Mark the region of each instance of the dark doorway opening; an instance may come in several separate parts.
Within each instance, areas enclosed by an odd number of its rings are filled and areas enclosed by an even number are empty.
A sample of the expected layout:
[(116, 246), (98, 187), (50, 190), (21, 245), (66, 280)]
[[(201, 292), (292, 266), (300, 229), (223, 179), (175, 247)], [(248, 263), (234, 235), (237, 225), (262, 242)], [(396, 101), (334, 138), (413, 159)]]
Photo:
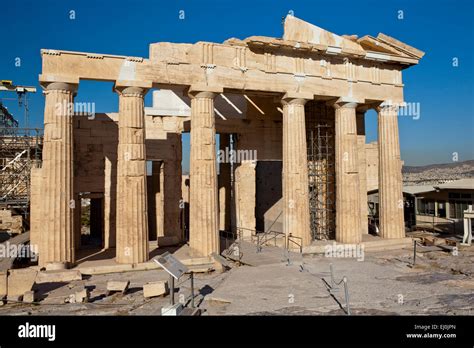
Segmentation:
[(103, 197), (93, 197), (89, 198), (81, 198), (81, 247), (97, 247), (104, 248), (104, 226), (103, 222), (104, 218), (104, 201)]
[(266, 231), (270, 230), (278, 232), (282, 232), (282, 208), (281, 204), (282, 192), (282, 161), (258, 161), (256, 169), (256, 209), (255, 213), (256, 217), (256, 229), (259, 231)]

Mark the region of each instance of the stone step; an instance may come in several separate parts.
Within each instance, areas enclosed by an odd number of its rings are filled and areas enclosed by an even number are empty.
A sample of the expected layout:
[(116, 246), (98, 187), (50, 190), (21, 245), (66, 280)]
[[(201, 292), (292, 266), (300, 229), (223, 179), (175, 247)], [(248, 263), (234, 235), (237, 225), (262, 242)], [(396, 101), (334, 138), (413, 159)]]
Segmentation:
[[(413, 248), (413, 242), (412, 238), (401, 238), (399, 239), (385, 239), (365, 241), (361, 243), (364, 247), (364, 252), (376, 252), (388, 250), (392, 250), (408, 248)], [(307, 247), (303, 248), (303, 254), (324, 254), (326, 245), (332, 245), (336, 242), (332, 241), (328, 241), (327, 243), (323, 243), (315, 245), (311, 245)], [(340, 245), (342, 243), (336, 243), (336, 245)]]
[[(264, 246), (260, 252), (257, 252), (256, 244), (245, 241), (242, 241), (233, 243), (230, 248), (224, 251), (221, 255), (235, 261), (251, 266), (256, 266), (281, 263), (286, 263), (289, 256), (291, 261), (298, 261), (302, 259), (302, 254), (291, 252), (287, 252), (282, 248), (271, 246)], [(239, 255), (237, 255), (237, 251), (239, 251)]]

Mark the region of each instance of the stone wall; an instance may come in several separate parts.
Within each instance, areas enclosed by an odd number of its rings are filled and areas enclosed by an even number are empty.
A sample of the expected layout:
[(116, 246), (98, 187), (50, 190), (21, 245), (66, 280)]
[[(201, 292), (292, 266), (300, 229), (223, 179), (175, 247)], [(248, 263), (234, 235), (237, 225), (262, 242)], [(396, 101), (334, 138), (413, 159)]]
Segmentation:
[(7, 209), (3, 209), (1, 210), (0, 211), (0, 231), (8, 232), (11, 233), (15, 234), (22, 233), (23, 231), (23, 219), (21, 215), (12, 215), (12, 211)]
[[(75, 216), (75, 243), (77, 248), (80, 243), (80, 209), (79, 194), (92, 195), (104, 199), (103, 218), (103, 247), (107, 248), (115, 246), (116, 192), (117, 176), (118, 114), (112, 113), (101, 113), (92, 118), (78, 116), (74, 118), (74, 191), (77, 210)], [(158, 227), (156, 223), (149, 225), (153, 226), (155, 239), (159, 230), (158, 236), (175, 236), (170, 242), (175, 243), (181, 239), (180, 211), (181, 187), (181, 130), (184, 122), (175, 117), (160, 117), (146, 116), (146, 144), (147, 160), (164, 162), (164, 180), (166, 184), (161, 192), (154, 192), (153, 186), (149, 186), (149, 196), (155, 199), (164, 199), (159, 196), (163, 191), (169, 203), (164, 205), (166, 212), (166, 218), (161, 217), (162, 226)], [(31, 235), (32, 243), (39, 243), (38, 232), (41, 226), (41, 217), (44, 213), (42, 207), (40, 198), (41, 178), (41, 169), (33, 168), (31, 176)], [(170, 243), (169, 239), (161, 242)], [(9, 217), (5, 222), (13, 220)]]
[(378, 146), (377, 142), (373, 142), (366, 145), (366, 152), (367, 174), (366, 172), (367, 178), (367, 191), (370, 191), (378, 189), (378, 172), (379, 168), (378, 163)]

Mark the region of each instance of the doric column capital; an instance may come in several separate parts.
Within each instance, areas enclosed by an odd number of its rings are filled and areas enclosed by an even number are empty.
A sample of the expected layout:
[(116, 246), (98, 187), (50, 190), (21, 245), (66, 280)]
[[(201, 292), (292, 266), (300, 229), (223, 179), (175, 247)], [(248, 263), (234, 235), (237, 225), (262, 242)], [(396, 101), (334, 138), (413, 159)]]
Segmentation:
[(77, 93), (79, 83), (79, 79), (74, 77), (51, 75), (46, 75), (42, 74), (38, 76), (40, 84), (43, 89), (43, 93), (46, 94), (50, 91), (64, 91), (73, 93), (75, 96)]
[(312, 93), (302, 92), (288, 92), (282, 97), (281, 101), (283, 105), (304, 105), (309, 101), (314, 99), (314, 95)]
[(115, 90), (119, 95), (124, 96), (129, 96), (134, 97), (132, 96), (139, 97), (144, 97), (148, 90), (149, 89), (146, 89), (138, 87), (116, 87)]
[(78, 85), (76, 84), (72, 84), (61, 82), (53, 82), (49, 83), (42, 83), (41, 85), (44, 90), (44, 93), (55, 90), (72, 92), (74, 95), (76, 94), (78, 89)]
[(327, 102), (327, 106), (331, 106), (337, 110), (338, 109), (344, 108), (349, 109), (355, 109), (362, 103), (359, 100), (352, 98), (341, 97), (335, 101), (331, 101)]
[(213, 99), (219, 94), (223, 93), (223, 87), (217, 86), (212, 86), (197, 84), (193, 85), (191, 85), (188, 90), (188, 95), (191, 99), (198, 98), (204, 98)]
[(118, 93), (119, 95), (124, 96), (129, 96), (144, 97), (148, 90), (152, 88), (152, 83), (148, 81), (134, 81), (116, 80), (114, 87), (114, 91)]
[(398, 113), (399, 108), (404, 106), (406, 104), (403, 102), (397, 103), (390, 101), (392, 100), (387, 100), (375, 106), (375, 110), (379, 113)]

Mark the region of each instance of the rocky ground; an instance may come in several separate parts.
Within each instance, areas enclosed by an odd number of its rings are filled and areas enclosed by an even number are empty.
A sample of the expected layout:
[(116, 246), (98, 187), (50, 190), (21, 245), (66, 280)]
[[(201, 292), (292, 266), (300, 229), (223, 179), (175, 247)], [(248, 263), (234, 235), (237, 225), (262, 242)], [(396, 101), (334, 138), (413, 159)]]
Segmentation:
[[(196, 303), (203, 311), (203, 315), (346, 315), (345, 293), (342, 284), (333, 291), (329, 291), (331, 285), (330, 266), (332, 262), (336, 283), (346, 275), (348, 282), (349, 305), (351, 314), (414, 315), (471, 315), (474, 307), (474, 247), (465, 247), (456, 256), (449, 252), (419, 248), (416, 265), (412, 265), (412, 250), (396, 250), (366, 254), (364, 261), (341, 258), (326, 258), (322, 256), (304, 257), (303, 261), (281, 262), (255, 267), (234, 265), (231, 269), (223, 273), (200, 273), (195, 275)], [(159, 315), (163, 306), (169, 303), (169, 296), (144, 299), (142, 287), (144, 283), (156, 280), (165, 280), (169, 278), (163, 270), (142, 271), (89, 276), (82, 280), (69, 283), (44, 284), (37, 288), (41, 300), (36, 304), (10, 303), (0, 307), (0, 315)], [(65, 304), (63, 300), (81, 286), (87, 286), (91, 291), (91, 303)], [(130, 288), (127, 294), (106, 295), (107, 280), (130, 280)], [(176, 284), (177, 291), (176, 300), (189, 299), (190, 292), (189, 281), (182, 279)]]

